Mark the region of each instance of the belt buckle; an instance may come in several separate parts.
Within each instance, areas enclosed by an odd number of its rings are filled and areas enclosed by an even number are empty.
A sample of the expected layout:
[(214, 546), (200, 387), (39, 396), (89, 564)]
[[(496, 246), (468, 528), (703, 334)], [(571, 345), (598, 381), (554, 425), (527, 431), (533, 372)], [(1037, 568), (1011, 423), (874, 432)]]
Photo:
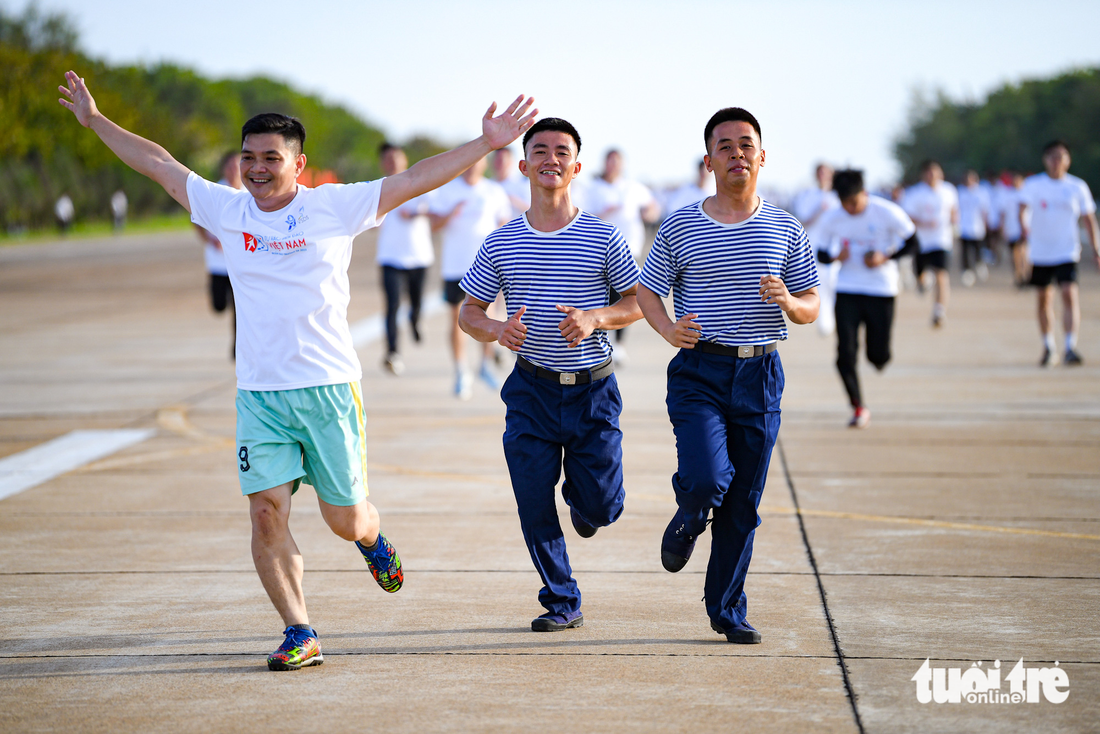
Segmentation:
[(754, 346), (737, 346), (737, 356), (740, 358), (750, 358), (754, 356)]
[(559, 375), (559, 383), (563, 385), (576, 385), (576, 373), (561, 372)]

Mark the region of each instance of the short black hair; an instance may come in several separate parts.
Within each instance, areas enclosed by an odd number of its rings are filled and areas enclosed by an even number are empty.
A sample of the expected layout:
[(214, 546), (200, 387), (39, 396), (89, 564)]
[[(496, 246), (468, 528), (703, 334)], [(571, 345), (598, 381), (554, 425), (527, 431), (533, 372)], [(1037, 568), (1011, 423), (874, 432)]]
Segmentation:
[(919, 170), (922, 175), (926, 172), (930, 170), (934, 166), (941, 167), (937, 160), (931, 159), (925, 159), (920, 165)]
[(846, 169), (834, 172), (833, 183), (833, 189), (837, 194), (838, 198), (842, 201), (858, 194), (865, 190), (863, 175), (863, 171), (855, 169)]
[(726, 122), (737, 121), (749, 123), (757, 134), (758, 139), (762, 142), (762, 135), (760, 125), (756, 118), (745, 109), (737, 107), (722, 108), (713, 115), (705, 126), (704, 135), (705, 148), (709, 154), (712, 135), (716, 127)]
[(287, 146), (295, 156), (302, 154), (306, 135), (305, 128), (297, 118), (278, 113), (262, 113), (252, 117), (242, 127), (241, 141), (243, 146), (245, 140), (249, 135), (274, 133), (280, 135), (284, 140)]
[(1042, 156), (1044, 156), (1053, 149), (1060, 147), (1065, 149), (1067, 153), (1070, 153), (1070, 149), (1067, 143), (1060, 139), (1054, 139), (1047, 143), (1042, 150)]
[(556, 131), (565, 133), (569, 135), (574, 139), (576, 145), (578, 156), (581, 148), (581, 138), (575, 127), (570, 123), (564, 119), (553, 117), (539, 119), (525, 134), (522, 143), (523, 150), (525, 156), (528, 142), (535, 134), (545, 131)]
[(401, 150), (400, 146), (393, 144), (387, 140), (383, 140), (380, 144), (378, 148), (378, 154), (380, 158), (383, 155), (392, 150)]
[(224, 153), (219, 160), (218, 171), (220, 172), (227, 164), (232, 159), (239, 159), (241, 152), (238, 150), (231, 150)]

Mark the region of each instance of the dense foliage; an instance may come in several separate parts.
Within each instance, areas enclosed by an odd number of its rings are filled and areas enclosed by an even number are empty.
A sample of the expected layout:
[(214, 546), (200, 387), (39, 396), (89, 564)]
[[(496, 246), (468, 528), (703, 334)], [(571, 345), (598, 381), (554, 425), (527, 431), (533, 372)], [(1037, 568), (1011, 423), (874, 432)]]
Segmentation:
[[(57, 101), (65, 70), (73, 69), (84, 76), (101, 110), (121, 126), (161, 144), (183, 164), (205, 175), (212, 175), (222, 153), (239, 145), (240, 125), (258, 112), (276, 111), (300, 117), (308, 132), (306, 151), (310, 167), (333, 170), (344, 182), (378, 177), (377, 148), (384, 135), (343, 107), (332, 105), (267, 78), (213, 81), (175, 65), (112, 67), (81, 53), (73, 26), (64, 15), (42, 15), (32, 3), (21, 16), (0, 15), (0, 139), (0, 225), (7, 229), (51, 225), (55, 200), (65, 192), (72, 198), (79, 219), (109, 219), (109, 198), (120, 187), (128, 196), (131, 215), (172, 211), (178, 206), (156, 185), (122, 165), (92, 132), (80, 126)], [(414, 161), (443, 149), (425, 137), (410, 141), (410, 158)]]
[(1049, 80), (1027, 81), (1017, 85), (1007, 85), (993, 92), (983, 102), (956, 102), (941, 94), (931, 102), (920, 101), (915, 105), (909, 131), (896, 145), (895, 151), (907, 181), (916, 180), (919, 164), (926, 159), (939, 160), (949, 178), (958, 179), (968, 167), (980, 172), (1013, 169), (1031, 172), (1042, 170), (1040, 151), (1049, 140), (1058, 139), (1066, 140), (1072, 152), (1072, 173), (1086, 180), (1094, 192), (1100, 192), (1100, 68), (1073, 71)]

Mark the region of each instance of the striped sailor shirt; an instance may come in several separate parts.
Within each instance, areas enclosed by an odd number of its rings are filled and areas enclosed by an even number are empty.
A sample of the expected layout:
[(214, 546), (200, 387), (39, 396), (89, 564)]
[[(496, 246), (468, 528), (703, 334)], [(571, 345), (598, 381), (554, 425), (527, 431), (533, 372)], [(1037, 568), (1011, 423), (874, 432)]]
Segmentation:
[(527, 328), (527, 335), (519, 354), (534, 364), (553, 371), (582, 371), (601, 364), (611, 355), (611, 347), (605, 331), (596, 330), (575, 348), (569, 348), (557, 325), (567, 316), (556, 309), (556, 305), (571, 306), (585, 311), (609, 306), (609, 288), (624, 291), (638, 284), (639, 272), (625, 240), (614, 226), (584, 211), (579, 212), (569, 224), (555, 232), (541, 232), (531, 227), (524, 214), (496, 230), (487, 237), (461, 283), (464, 292), (484, 302), (491, 302), (503, 291), (508, 314), (513, 315), (522, 305), (527, 307), (521, 320)]
[(818, 272), (806, 233), (796, 218), (761, 198), (761, 204), (747, 220), (734, 224), (719, 223), (705, 213), (700, 202), (676, 211), (663, 222), (643, 266), (640, 283), (663, 298), (673, 291), (675, 320), (689, 313), (696, 313), (702, 340), (727, 346), (758, 345), (786, 339), (788, 335), (786, 320), (778, 305), (762, 303), (759, 293), (760, 277), (770, 274), (778, 275), (791, 293), (803, 292), (819, 284)]

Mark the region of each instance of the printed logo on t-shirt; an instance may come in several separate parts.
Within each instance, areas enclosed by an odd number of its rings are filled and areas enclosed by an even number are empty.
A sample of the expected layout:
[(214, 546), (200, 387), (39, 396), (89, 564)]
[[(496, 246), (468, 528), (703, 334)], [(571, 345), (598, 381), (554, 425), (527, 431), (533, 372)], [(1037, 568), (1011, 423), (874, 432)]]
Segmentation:
[(258, 252), (267, 252), (280, 255), (287, 255), (308, 249), (308, 243), (304, 237), (273, 239), (245, 232), (243, 234), (246, 251), (251, 253)]

